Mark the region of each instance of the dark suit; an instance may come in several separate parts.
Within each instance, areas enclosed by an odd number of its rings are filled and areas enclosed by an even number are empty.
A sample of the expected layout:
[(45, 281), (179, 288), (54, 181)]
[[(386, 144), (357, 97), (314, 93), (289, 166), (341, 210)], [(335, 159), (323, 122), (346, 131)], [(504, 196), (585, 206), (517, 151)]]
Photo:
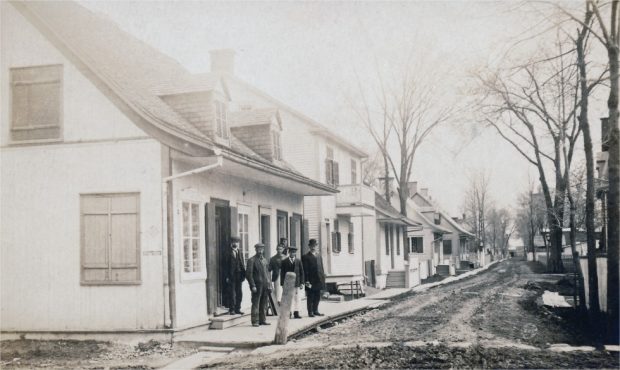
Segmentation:
[(267, 260), (262, 256), (255, 255), (248, 260), (247, 271), (247, 279), (251, 289), (256, 287), (256, 292), (252, 292), (252, 297), (251, 320), (252, 324), (256, 324), (266, 322), (266, 311), (268, 300), (268, 295), (271, 290), (271, 276), (269, 272)]
[(322, 260), (321, 256), (317, 254), (316, 256), (309, 252), (303, 256), (302, 259), (305, 278), (305, 282), (311, 284), (310, 288), (306, 287), (307, 303), (308, 314), (311, 315), (318, 312), (318, 307), (320, 300), (320, 292), (325, 286), (325, 277)]
[(299, 258), (295, 258), (294, 262), (292, 264), (289, 257), (285, 257), (287, 258), (282, 259), (280, 273), (281, 274), (280, 281), (280, 285), (284, 285), (285, 276), (287, 272), (294, 272), (296, 275), (295, 283), (295, 287), (298, 288), (305, 284), (305, 280), (304, 271), (303, 265)]
[(224, 275), (227, 283), (226, 284), (228, 296), (228, 308), (230, 313), (239, 312), (240, 310), (242, 298), (242, 283), (245, 278), (245, 267), (241, 251), (237, 249), (235, 258), (232, 247), (224, 257), (223, 265)]

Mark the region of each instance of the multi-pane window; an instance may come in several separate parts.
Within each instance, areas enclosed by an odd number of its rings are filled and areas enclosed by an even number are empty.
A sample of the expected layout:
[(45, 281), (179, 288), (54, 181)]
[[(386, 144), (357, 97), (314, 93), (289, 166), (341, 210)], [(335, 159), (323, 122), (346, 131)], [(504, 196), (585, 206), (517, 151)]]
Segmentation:
[(140, 284), (140, 248), (139, 193), (120, 193), (118, 194), (89, 194), (80, 196), (81, 222), (81, 283), (94, 285), (115, 284)]
[(409, 240), (410, 253), (424, 253), (423, 246), (423, 237), (410, 237)]
[(11, 139), (15, 141), (48, 140), (60, 140), (62, 135), (61, 121), (62, 103), (62, 82), (63, 72), (62, 65), (42, 66), (10, 69), (11, 87)]
[(239, 248), (244, 258), (244, 261), (247, 261), (250, 257), (249, 245), (248, 214), (240, 213), (238, 215), (238, 232), (240, 240), (240, 244)]
[(354, 226), (353, 222), (350, 222), (349, 224), (348, 243), (348, 247), (349, 253), (353, 253), (352, 254), (355, 252), (354, 239)]
[(452, 254), (452, 240), (446, 239), (444, 239), (443, 242), (443, 253), (444, 255), (448, 254)]
[(200, 219), (199, 204), (191, 202), (182, 202), (182, 234), (183, 256), (183, 269), (185, 273), (192, 273), (201, 272), (202, 270), (200, 240), (201, 242), (200, 229)]
[(339, 186), (339, 164), (334, 159), (334, 153), (333, 148), (327, 146), (326, 151), (325, 168), (326, 182), (328, 185)]
[(228, 138), (227, 115), (227, 111), (226, 106), (223, 102), (219, 101), (215, 101), (216, 127), (216, 134), (220, 137), (225, 139)]
[(357, 161), (353, 159), (351, 159), (351, 184), (357, 184)]
[(301, 238), (302, 220), (300, 215), (294, 215), (290, 219), (290, 236), (289, 245), (297, 247), (299, 250), (301, 247)]
[(277, 241), (279, 244), (280, 238), (284, 238), (288, 239), (288, 214), (287, 212), (278, 210), (277, 213), (277, 233), (278, 237)]
[(273, 130), (272, 134), (273, 138), (274, 152), (274, 159), (279, 160), (283, 159), (282, 158), (281, 140), (280, 133)]

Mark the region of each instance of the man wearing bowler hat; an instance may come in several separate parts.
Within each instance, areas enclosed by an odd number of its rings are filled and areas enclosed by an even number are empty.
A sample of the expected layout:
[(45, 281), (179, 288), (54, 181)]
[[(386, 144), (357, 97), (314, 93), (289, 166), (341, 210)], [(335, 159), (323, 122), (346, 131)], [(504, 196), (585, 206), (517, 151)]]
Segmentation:
[(289, 248), (289, 256), (282, 258), (280, 273), (280, 285), (283, 286), (287, 272), (294, 272), (296, 276), (295, 279), (293, 300), (292, 304), (294, 316), (295, 319), (301, 319), (299, 312), (301, 304), (301, 295), (305, 285), (305, 279), (303, 265), (299, 258), (295, 257), (297, 249), (294, 245)]
[(269, 272), (267, 259), (263, 255), (265, 247), (261, 242), (255, 245), (256, 254), (248, 260), (247, 267), (247, 279), (252, 292), (252, 299), (251, 318), (252, 326), (269, 325), (266, 321), (266, 312), (268, 301), (268, 296), (272, 290), (271, 277)]
[(325, 316), (317, 310), (318, 308), (321, 296), (321, 289), (323, 289), (325, 285), (325, 276), (323, 266), (322, 259), (318, 252), (318, 247), (316, 239), (310, 239), (308, 245), (310, 249), (309, 252), (302, 257), (302, 262), (305, 275), (305, 281), (307, 301), (307, 308), (309, 317), (320, 316)]
[(223, 268), (224, 273), (228, 299), (228, 304), (229, 314), (244, 314), (240, 310), (242, 298), (242, 284), (245, 277), (245, 271), (244, 259), (239, 248), (240, 237), (232, 236), (231, 239), (231, 249), (224, 255)]

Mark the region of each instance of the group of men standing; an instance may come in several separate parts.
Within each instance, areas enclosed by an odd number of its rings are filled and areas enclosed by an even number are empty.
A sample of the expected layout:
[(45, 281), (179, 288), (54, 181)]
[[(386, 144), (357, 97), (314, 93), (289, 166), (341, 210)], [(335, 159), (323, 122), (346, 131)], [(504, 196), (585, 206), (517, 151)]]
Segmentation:
[(252, 295), (251, 321), (253, 326), (270, 325), (266, 320), (266, 313), (269, 302), (269, 296), (274, 289), (275, 297), (279, 306), (281, 300), (285, 277), (288, 272), (295, 272), (295, 280), (292, 306), (294, 319), (301, 319), (300, 311), (302, 290), (305, 290), (307, 299), (307, 311), (309, 317), (324, 316), (318, 310), (322, 290), (325, 286), (325, 277), (322, 260), (318, 250), (318, 245), (316, 239), (310, 239), (308, 245), (309, 251), (299, 259), (297, 255), (297, 248), (293, 246), (287, 246), (287, 238), (281, 238), (277, 248), (277, 253), (268, 260), (264, 255), (265, 246), (261, 242), (255, 245), (255, 255), (248, 259), (246, 269), (241, 251), (239, 251), (239, 237), (231, 237), (231, 250), (225, 257), (223, 262), (224, 266), (226, 287), (228, 294), (228, 306), (230, 314), (244, 314), (240, 311), (242, 296), (242, 286), (243, 280), (247, 279)]

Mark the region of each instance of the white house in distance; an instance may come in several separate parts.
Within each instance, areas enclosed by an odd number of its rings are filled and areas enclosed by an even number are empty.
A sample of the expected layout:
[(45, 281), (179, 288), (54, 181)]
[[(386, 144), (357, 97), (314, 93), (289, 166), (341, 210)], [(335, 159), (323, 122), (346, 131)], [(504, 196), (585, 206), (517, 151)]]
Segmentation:
[[(223, 80), (240, 110), (232, 119), (244, 121), (249, 117), (259, 116), (266, 121), (270, 119), (279, 123), (281, 129), (273, 139), (281, 149), (283, 156), (298, 170), (306, 176), (341, 192), (332, 196), (306, 196), (304, 202), (304, 223), (308, 238), (318, 239), (325, 267), (328, 285), (332, 291), (338, 290), (339, 285), (345, 287), (349, 293), (351, 285), (361, 289), (364, 274), (363, 217), (374, 216), (374, 210), (364, 213), (350, 207), (353, 203), (359, 205), (368, 199), (369, 207), (374, 207), (373, 191), (361, 184), (362, 172), (362, 164), (367, 154), (321, 124), (294, 109), (263, 91), (241, 80), (234, 72), (234, 51), (229, 49), (211, 50), (211, 73), (200, 74), (200, 80), (206, 85), (219, 80)], [(306, 252), (307, 245), (292, 238), (290, 232), (285, 223), (278, 223), (277, 237), (288, 237), (290, 244), (301, 248), (302, 253)], [(244, 123), (232, 123), (239, 126)]]
[[(454, 274), (456, 269), (461, 268), (461, 261), (469, 266), (469, 262), (474, 262), (477, 257), (475, 253), (470, 255), (471, 245), (474, 235), (463, 228), (464, 227), (440, 209), (433, 203), (427, 188), (417, 189), (417, 182), (412, 182), (410, 189), (411, 199), (416, 210), (428, 220), (432, 220), (433, 224), (443, 233), (437, 233), (441, 238), (441, 247), (438, 252), (434, 249), (434, 254), (439, 262), (435, 265), (439, 274)], [(409, 235), (413, 237), (418, 236), (417, 232), (413, 231)], [(434, 241), (439, 238), (433, 238)]]
[[(451, 232), (450, 230), (437, 224), (419, 211), (418, 207), (416, 207), (412, 199), (409, 199), (407, 203), (409, 217), (421, 225), (416, 226), (412, 226), (407, 229), (408, 243), (407, 242), (408, 253), (416, 257), (419, 262), (420, 278), (424, 279), (436, 273), (436, 266), (440, 264), (443, 260), (443, 256), (442, 240), (447, 237)], [(414, 182), (409, 184), (414, 190), (418, 183)], [(415, 189), (412, 194), (416, 193)]]
[[(209, 79), (210, 89), (173, 60), (120, 30), (117, 26), (72, 2), (1, 2), (1, 11), (1, 172), (1, 328), (4, 338), (22, 333), (149, 332), (167, 335), (174, 331), (204, 325), (225, 308), (220, 259), (232, 235), (241, 236), (243, 253), (248, 256), (254, 243), (262, 240), (272, 247), (283, 226), (294, 243), (304, 244), (304, 196), (334, 195), (337, 189), (303, 175), (287, 162), (289, 153), (276, 142), (283, 126), (281, 116), (275, 111), (254, 112), (248, 117), (221, 79)], [(249, 306), (249, 292), (244, 292), (244, 306)]]

